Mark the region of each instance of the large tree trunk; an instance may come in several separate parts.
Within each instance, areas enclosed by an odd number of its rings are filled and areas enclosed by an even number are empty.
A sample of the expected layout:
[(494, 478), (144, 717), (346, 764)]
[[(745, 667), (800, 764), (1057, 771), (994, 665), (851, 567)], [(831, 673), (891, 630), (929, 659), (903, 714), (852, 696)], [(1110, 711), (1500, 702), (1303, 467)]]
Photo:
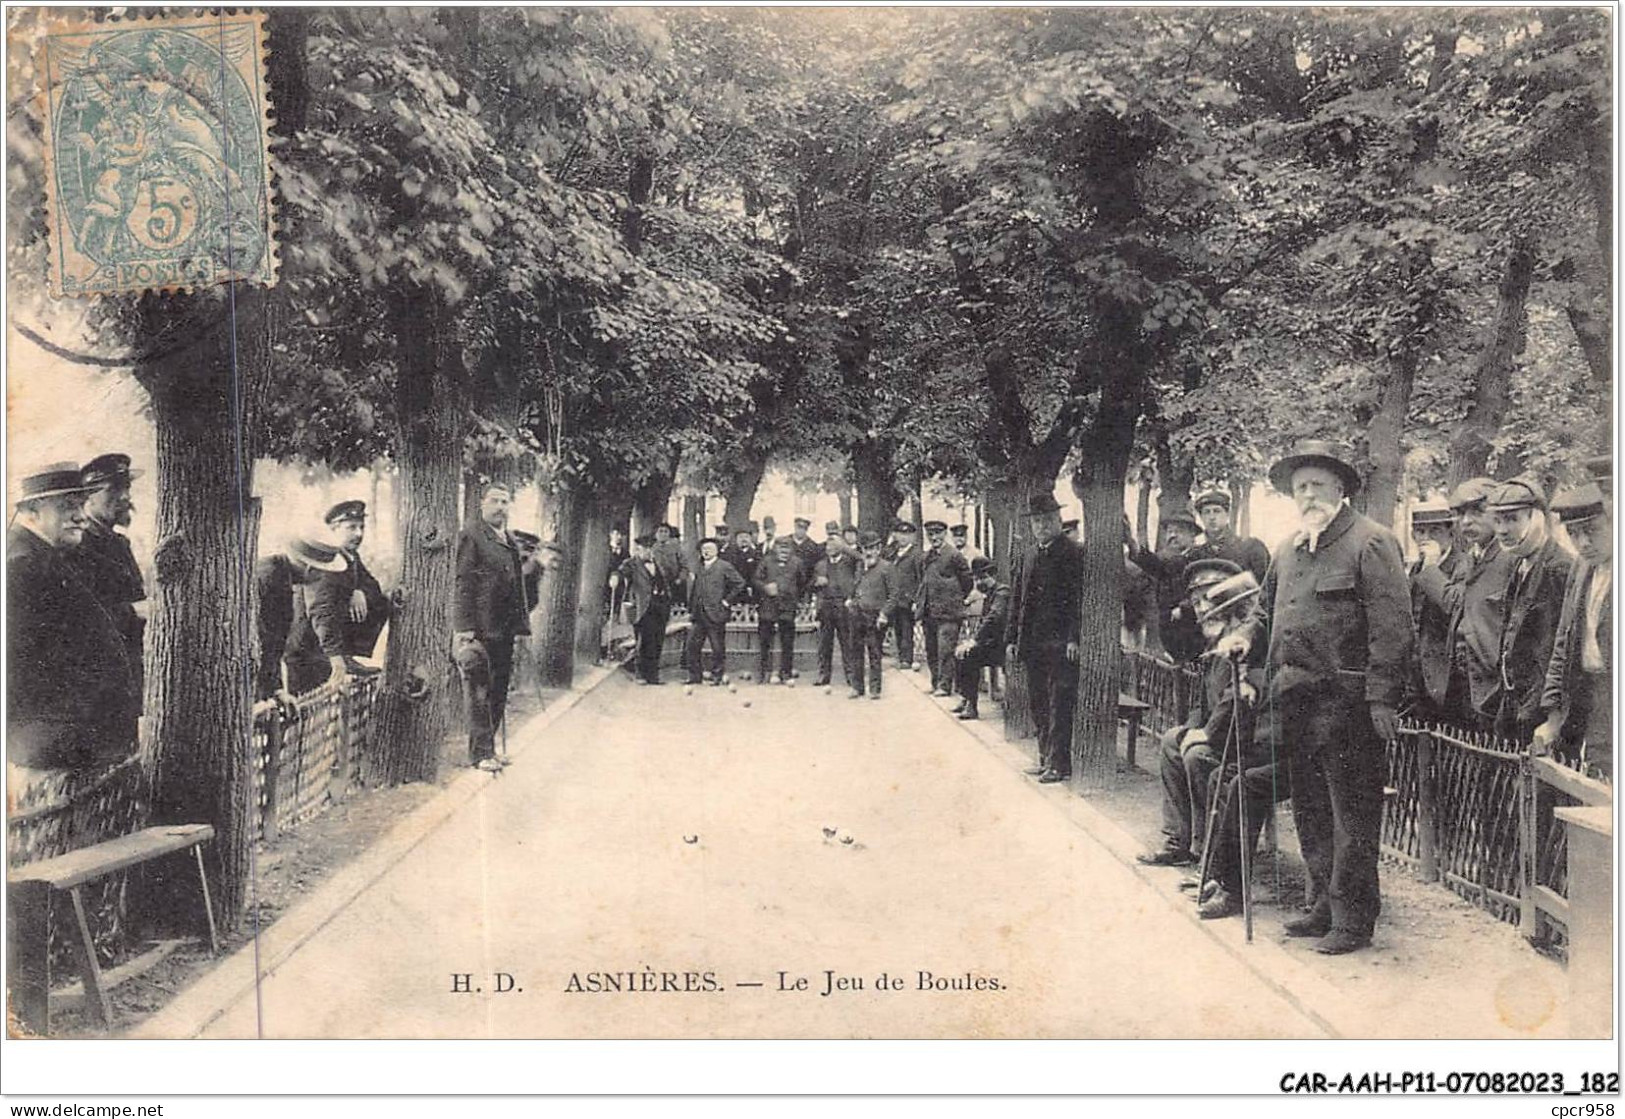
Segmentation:
[(607, 491), (584, 503), (584, 527), (581, 540), (575, 637), (576, 659), (597, 664), (601, 657), (610, 557), (608, 534), (623, 514), (625, 501), (611, 491)]
[(1141, 469), (1138, 481), (1135, 520), (1135, 536), (1137, 541), (1147, 541), (1149, 529), (1149, 515), (1151, 491), (1151, 474), (1149, 470)]
[(1447, 489), (1452, 489), (1464, 480), (1486, 474), (1493, 438), (1502, 426), (1510, 400), (1510, 389), (1515, 357), (1523, 351), (1526, 333), (1526, 302), (1534, 266), (1534, 256), (1529, 240), (1520, 237), (1512, 246), (1499, 287), (1498, 304), (1474, 372), (1474, 398), (1452, 439)]
[(723, 522), (727, 525), (730, 535), (749, 528), (749, 522), (756, 495), (765, 474), (767, 462), (766, 455), (748, 459), (730, 480), (723, 493), (724, 505)]
[(435, 291), (413, 287), (393, 295), (394, 328), (400, 337), (403, 365), (397, 376), (397, 513), (402, 549), (401, 585), (407, 594), (404, 603), (391, 620), (377, 733), (373, 743), (376, 769), (387, 782), (433, 781), (437, 775), (442, 745), (448, 731), (457, 681), (449, 659), (453, 592), (465, 407), (454, 367), (458, 352), (448, 336), (451, 328), (447, 310)]
[(837, 492), (838, 511), (837, 518), (844, 527), (853, 524), (852, 505), (852, 495), (850, 490), (844, 489)]
[(1163, 526), (1170, 516), (1189, 517), (1192, 485), (1194, 478), (1194, 464), (1189, 456), (1176, 454), (1166, 431), (1159, 431), (1156, 440), (1156, 453), (1159, 480), (1158, 509), (1159, 527), (1157, 544), (1163, 543), (1164, 533)]
[[(880, 448), (868, 443), (863, 443), (852, 448), (850, 458), (857, 495), (857, 527), (864, 532), (874, 532), (884, 537), (891, 529), (903, 500), (891, 458)], [(850, 514), (843, 510), (843, 523), (852, 523), (844, 517)], [(919, 513), (915, 509), (915, 522), (918, 527)]]
[(1138, 417), (1130, 379), (1144, 376), (1126, 368), (1104, 386), (1099, 417), (1093, 431), (1083, 436), (1072, 486), (1081, 501), (1084, 536), (1083, 584), (1078, 671), (1079, 687), (1072, 745), (1073, 786), (1080, 790), (1114, 785), (1117, 773), (1117, 698), (1121, 689), (1121, 647), (1123, 563), (1121, 532), (1125, 480)]
[(1366, 483), (1357, 500), (1366, 515), (1386, 526), (1392, 526), (1404, 469), (1402, 437), (1416, 370), (1415, 356), (1401, 354), (1389, 362), (1390, 374), (1382, 390), (1379, 406), (1368, 427), (1367, 452), (1369, 467)]
[(579, 600), (582, 543), (589, 500), (574, 483), (553, 481), (542, 536), (561, 545), (562, 553), (544, 574), (540, 584), (538, 609), (533, 616), (533, 643), (542, 684), (549, 687), (566, 688), (572, 685), (575, 662), (577, 611)]
[[(265, 293), (247, 287), (236, 293), (241, 354), (234, 356), (228, 336), (136, 373), (150, 397), (157, 438), (158, 495), (154, 598), (146, 677), (145, 709), (150, 740), (158, 745), (152, 816), (153, 823), (209, 823), (216, 829), (216, 839), (204, 849), (217, 916), (228, 929), (237, 927), (247, 899), (258, 820), (253, 796), (254, 752), (251, 707), (251, 568), (257, 545), (257, 521), (240, 513), (252, 505), (252, 447), (239, 441), (253, 426), (243, 405), (265, 368)], [(196, 904), (195, 884), (178, 871), (148, 877), (155, 896), (142, 900), (151, 911), (190, 912)], [(164, 320), (202, 300), (180, 296), (142, 300), (143, 336), (160, 336)]]
[(1229, 486), (1232, 500), (1231, 511), (1231, 532), (1240, 538), (1250, 535), (1250, 503), (1252, 480), (1248, 475), (1238, 473), (1231, 476)]
[(697, 568), (699, 563), (699, 541), (710, 533), (706, 523), (706, 499), (704, 494), (685, 494), (683, 499), (681, 531), (683, 552), (688, 559), (691, 569)]
[(674, 462), (671, 470), (649, 477), (634, 492), (632, 515), (632, 533), (634, 537), (652, 533), (657, 525), (666, 522), (675, 479), (676, 463)]

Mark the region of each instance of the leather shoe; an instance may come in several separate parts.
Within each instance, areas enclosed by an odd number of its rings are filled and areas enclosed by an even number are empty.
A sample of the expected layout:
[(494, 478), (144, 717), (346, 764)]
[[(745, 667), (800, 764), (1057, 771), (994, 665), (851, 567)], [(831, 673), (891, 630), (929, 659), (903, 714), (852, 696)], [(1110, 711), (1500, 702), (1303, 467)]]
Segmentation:
[(1286, 936), (1297, 938), (1324, 937), (1331, 931), (1330, 917), (1326, 915), (1312, 913), (1303, 917), (1287, 922), (1283, 930)]
[(957, 718), (962, 721), (970, 721), (979, 720), (979, 713), (976, 709), (964, 708), (957, 713)]
[(1240, 899), (1221, 886), (1199, 907), (1198, 914), (1200, 918), (1206, 920), (1227, 918), (1242, 912), (1242, 905)]
[(966, 706), (966, 702), (962, 697), (950, 708), (950, 712), (956, 714), (964, 710)]
[(1329, 955), (1338, 955), (1347, 954), (1368, 947), (1370, 943), (1370, 937), (1356, 934), (1347, 930), (1333, 930), (1313, 946), (1318, 953)]
[(1060, 773), (1054, 770), (1048, 770), (1038, 777), (1038, 782), (1046, 784), (1058, 783), (1063, 782), (1068, 780), (1070, 775)]
[(1047, 767), (1041, 764), (1024, 768), (1022, 772), (1026, 775), (1036, 777), (1040, 776), (1049, 771)]
[(1188, 850), (1169, 848), (1165, 848), (1152, 854), (1138, 854), (1135, 859), (1142, 865), (1155, 866), (1184, 866), (1193, 865), (1198, 861)]

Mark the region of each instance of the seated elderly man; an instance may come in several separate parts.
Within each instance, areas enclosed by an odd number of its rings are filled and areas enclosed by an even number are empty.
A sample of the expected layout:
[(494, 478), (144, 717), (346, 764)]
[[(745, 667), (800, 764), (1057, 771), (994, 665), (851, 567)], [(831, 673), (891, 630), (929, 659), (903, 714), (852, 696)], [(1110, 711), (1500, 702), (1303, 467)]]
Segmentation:
[[(1165, 842), (1162, 850), (1137, 856), (1142, 865), (1181, 866), (1196, 864), (1205, 838), (1210, 779), (1220, 763), (1221, 752), (1233, 718), (1239, 718), (1243, 737), (1250, 740), (1252, 728), (1252, 705), (1244, 701), (1237, 714), (1229, 663), (1221, 659), (1209, 660), (1201, 704), (1193, 708), (1186, 723), (1162, 735), (1159, 767), (1163, 786), (1163, 827)], [(1191, 562), (1186, 569), (1187, 601), (1200, 602), (1205, 591), (1243, 573), (1239, 565), (1218, 557)], [(1208, 649), (1244, 621), (1253, 596), (1238, 601), (1233, 609), (1212, 612), (1199, 621)], [(1259, 682), (1254, 680), (1243, 690), (1255, 693)]]

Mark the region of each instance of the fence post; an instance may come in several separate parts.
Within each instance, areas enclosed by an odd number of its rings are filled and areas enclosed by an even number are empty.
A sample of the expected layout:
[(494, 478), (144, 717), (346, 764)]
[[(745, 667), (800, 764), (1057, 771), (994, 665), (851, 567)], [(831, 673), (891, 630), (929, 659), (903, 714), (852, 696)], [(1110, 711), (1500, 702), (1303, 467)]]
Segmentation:
[(1570, 1036), (1577, 1038), (1609, 1038), (1612, 1034), (1613, 950), (1612, 805), (1558, 807), (1554, 816), (1567, 831), (1569, 915), (1568, 932), (1568, 970), (1570, 989)]
[(1434, 777), (1434, 743), (1430, 733), (1424, 729), (1416, 738), (1416, 756), (1418, 791), (1418, 817), (1420, 868), (1423, 881), (1437, 882), (1440, 878), (1437, 851), (1436, 791)]
[(268, 844), (274, 842), (279, 834), (279, 804), (285, 720), (282, 707), (280, 702), (267, 712), (266, 753), (263, 766), (263, 787), (266, 792), (261, 823), (261, 839)]
[(363, 682), (359, 678), (347, 677), (339, 686), (336, 697), (339, 705), (338, 735), (332, 768), (330, 772), (327, 796), (330, 802), (336, 803), (344, 799), (349, 792), (350, 756), (353, 747), (351, 709), (353, 700), (360, 690)]
[(1538, 926), (1535, 890), (1537, 878), (1536, 865), (1538, 848), (1539, 782), (1535, 776), (1530, 752), (1526, 748), (1519, 757), (1520, 790), (1519, 803), (1519, 869), (1520, 931), (1525, 938), (1532, 941), (1537, 937)]

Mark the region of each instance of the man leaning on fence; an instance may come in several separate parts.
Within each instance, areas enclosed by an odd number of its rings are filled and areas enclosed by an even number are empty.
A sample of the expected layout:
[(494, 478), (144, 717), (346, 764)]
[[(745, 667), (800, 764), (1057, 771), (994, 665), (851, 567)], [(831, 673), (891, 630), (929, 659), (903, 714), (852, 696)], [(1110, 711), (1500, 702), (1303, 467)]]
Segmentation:
[(1403, 697), (1414, 644), (1406, 571), (1398, 542), (1390, 530), (1354, 511), (1347, 500), (1360, 486), (1360, 475), (1329, 443), (1307, 440), (1271, 467), (1270, 482), (1296, 503), (1303, 528), (1279, 548), (1260, 597), (1263, 614), (1258, 623), (1220, 641), (1219, 653), (1244, 656), (1253, 642), (1268, 635), (1268, 703), (1278, 723), (1288, 761), (1296, 825), (1310, 886), (1310, 913), (1286, 925), (1288, 936), (1321, 937), (1315, 948), (1325, 954), (1344, 954), (1369, 945), (1380, 908), (1378, 854), (1387, 763), (1385, 746), (1397, 735), (1397, 709)]
[(1514, 560), (1508, 583), (1500, 643), (1500, 677), (1494, 727), (1497, 735), (1527, 744), (1541, 721), (1541, 700), (1574, 558), (1552, 533), (1546, 509), (1547, 501), (1539, 483), (1531, 478), (1517, 478), (1503, 484), (1490, 494), (1487, 505), (1494, 521), (1497, 541)]
[(495, 749), (496, 731), (503, 723), (512, 670), (515, 638), (530, 634), (519, 552), (506, 529), (512, 493), (504, 486), (490, 485), (481, 496), (478, 518), (462, 527), (457, 544), (453, 609), (453, 656), (462, 676), (471, 765), (493, 773), (507, 763), (506, 753), (499, 759)]
[(1569, 580), (1541, 698), (1542, 721), (1532, 735), (1536, 753), (1555, 752), (1612, 782), (1612, 661), (1612, 521), (1601, 490), (1590, 482), (1558, 495), (1552, 504), (1579, 556)]
[(323, 574), (340, 574), (346, 567), (336, 547), (306, 538), (294, 537), (281, 550), (262, 557), (254, 567), (257, 647), (255, 701), (277, 698), (280, 703), (291, 704), (295, 697), (286, 679), (284, 661), (295, 618), (295, 600), (304, 585), (313, 582)]
[(78, 545), (85, 527), (84, 501), (90, 490), (74, 463), (55, 463), (23, 478), (7, 545), (7, 760), (26, 768), (88, 771), (121, 761), (135, 751), (140, 697), (124, 634), (67, 560), (67, 551)]

